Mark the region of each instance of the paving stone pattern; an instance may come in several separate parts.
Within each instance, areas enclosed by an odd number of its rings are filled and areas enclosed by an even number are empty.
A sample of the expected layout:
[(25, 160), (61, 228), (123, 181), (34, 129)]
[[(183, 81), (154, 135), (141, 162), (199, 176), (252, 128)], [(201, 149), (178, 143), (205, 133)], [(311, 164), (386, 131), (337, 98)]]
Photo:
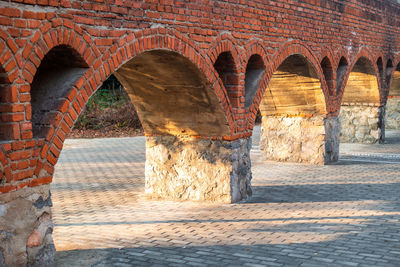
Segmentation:
[[(152, 201), (143, 198), (144, 184), (145, 139), (141, 137), (130, 138), (82, 140), (67, 140), (57, 167), (52, 189), (54, 209), (54, 241), (57, 249), (56, 266), (266, 266), (400, 266), (400, 159), (392, 156), (400, 153), (400, 132), (389, 132), (388, 145), (340, 145), (345, 159), (334, 165), (319, 166), (284, 163), (262, 162), (258, 144), (258, 129), (256, 129), (252, 154), (253, 186), (253, 197), (246, 201), (234, 204)], [(375, 160), (376, 154), (384, 160)]]

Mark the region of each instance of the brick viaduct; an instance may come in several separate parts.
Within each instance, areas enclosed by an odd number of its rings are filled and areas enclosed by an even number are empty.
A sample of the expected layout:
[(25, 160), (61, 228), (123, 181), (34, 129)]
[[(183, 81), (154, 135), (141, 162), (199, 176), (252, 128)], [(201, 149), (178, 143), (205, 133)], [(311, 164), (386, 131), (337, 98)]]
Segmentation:
[(254, 122), (258, 109), (262, 115), (262, 133), (260, 147), (267, 159), (323, 164), (338, 160), (339, 141), (354, 142), (383, 142), (385, 125), (399, 128), (400, 92), (400, 5), (388, 0), (261, 0), (197, 1), (171, 0), (60, 0), (0, 0), (0, 243), (0, 265), (51, 265), (53, 256), (50, 187), (55, 166), (65, 140), (88, 99), (111, 73), (115, 75), (124, 86), (136, 107), (146, 133), (146, 194), (154, 198), (236, 202), (251, 195), (251, 174), (249, 153)]

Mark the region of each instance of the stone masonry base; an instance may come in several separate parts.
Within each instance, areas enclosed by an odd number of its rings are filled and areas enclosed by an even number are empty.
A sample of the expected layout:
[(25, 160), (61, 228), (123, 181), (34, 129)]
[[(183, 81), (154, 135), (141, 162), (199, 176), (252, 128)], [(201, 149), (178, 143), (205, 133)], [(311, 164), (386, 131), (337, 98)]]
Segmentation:
[(26, 188), (19, 191), (9, 193), (0, 196), (0, 266), (53, 266), (55, 250), (52, 238), (52, 234), (53, 226), (51, 216), (51, 206), (50, 185), (45, 185), (34, 188)]
[(265, 160), (308, 163), (321, 165), (338, 160), (339, 146), (339, 133), (340, 126), (337, 117), (333, 117), (327, 119), (323, 116), (303, 117), (275, 116), (264, 116), (262, 119), (262, 130), (260, 140), (260, 148), (263, 152)]
[(387, 100), (386, 109), (386, 121), (385, 128), (388, 129), (394, 129), (399, 130), (400, 128), (400, 98), (398, 97), (396, 98), (390, 98)]
[(384, 138), (384, 129), (385, 125), (384, 118), (384, 108), (380, 107), (372, 106), (354, 105), (349, 106), (342, 106), (341, 109), (340, 116), (341, 132), (340, 141), (346, 143), (363, 143), (372, 144), (378, 142), (383, 142)]
[(251, 139), (241, 139), (233, 141), (226, 141), (205, 139), (201, 139), (192, 137), (158, 136), (158, 137), (146, 137), (146, 162), (145, 175), (146, 179), (145, 192), (148, 197), (156, 199), (207, 201), (229, 203), (236, 202), (246, 198), (251, 195), (251, 166), (250, 159)]

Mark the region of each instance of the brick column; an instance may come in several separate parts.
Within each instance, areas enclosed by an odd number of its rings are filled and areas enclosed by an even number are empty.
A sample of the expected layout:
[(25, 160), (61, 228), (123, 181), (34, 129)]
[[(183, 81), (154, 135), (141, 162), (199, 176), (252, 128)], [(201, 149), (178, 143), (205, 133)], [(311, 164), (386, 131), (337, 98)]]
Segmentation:
[(366, 143), (370, 144), (378, 142), (384, 142), (385, 116), (385, 107), (381, 107), (370, 105), (364, 105), (359, 104), (355, 105), (342, 105), (340, 115), (341, 130), (341, 134), (340, 141), (348, 143)]
[(188, 137), (164, 136), (146, 137), (146, 167), (145, 172), (146, 180), (145, 193), (150, 197), (156, 199), (188, 200), (207, 201), (230, 203), (239, 201), (246, 198), (251, 195), (251, 166), (250, 159), (251, 139), (241, 139), (233, 141), (227, 141), (204, 139)]
[(340, 125), (337, 117), (326, 118), (322, 116), (305, 117), (299, 116), (263, 116), (262, 121), (262, 130), (260, 140), (260, 148), (263, 152), (265, 160), (269, 160), (291, 162), (298, 162), (316, 164), (324, 164), (338, 160), (339, 146), (339, 139)]

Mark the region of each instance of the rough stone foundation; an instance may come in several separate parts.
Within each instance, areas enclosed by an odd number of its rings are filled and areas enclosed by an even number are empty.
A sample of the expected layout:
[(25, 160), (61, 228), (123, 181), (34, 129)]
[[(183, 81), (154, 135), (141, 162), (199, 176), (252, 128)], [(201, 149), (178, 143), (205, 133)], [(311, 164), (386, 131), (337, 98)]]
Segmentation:
[(349, 143), (366, 143), (371, 144), (384, 141), (384, 134), (385, 124), (384, 117), (385, 109), (386, 108), (382, 107), (359, 105), (352, 105), (348, 106), (341, 106), (340, 119), (341, 129), (340, 142)]
[(251, 164), (250, 159), (251, 139), (241, 139), (233, 141), (228, 141), (201, 139), (192, 137), (158, 136), (158, 137), (146, 137), (146, 167), (145, 171), (146, 181), (145, 192), (149, 197), (158, 199), (188, 200), (222, 202), (227, 203), (236, 202), (246, 198), (251, 195)]
[(309, 163), (322, 165), (333, 161), (337, 161), (339, 149), (339, 139), (340, 125), (337, 117), (326, 119), (322, 116), (304, 117), (274, 116), (264, 116), (262, 119), (262, 130), (260, 140), (260, 148), (263, 152), (266, 160)]
[(390, 98), (387, 100), (386, 109), (386, 121), (385, 128), (388, 129), (396, 129), (396, 130), (400, 129), (400, 97), (395, 97), (397, 98)]
[(340, 136), (341, 128), (340, 121), (338, 116), (335, 116), (327, 118), (324, 120), (325, 128), (325, 163), (336, 162), (338, 161), (339, 157)]
[(52, 234), (53, 226), (51, 216), (51, 207), (52, 205), (49, 184), (34, 188), (26, 188), (19, 191), (9, 193), (0, 196), (0, 266), (53, 266), (55, 250), (52, 238)]

